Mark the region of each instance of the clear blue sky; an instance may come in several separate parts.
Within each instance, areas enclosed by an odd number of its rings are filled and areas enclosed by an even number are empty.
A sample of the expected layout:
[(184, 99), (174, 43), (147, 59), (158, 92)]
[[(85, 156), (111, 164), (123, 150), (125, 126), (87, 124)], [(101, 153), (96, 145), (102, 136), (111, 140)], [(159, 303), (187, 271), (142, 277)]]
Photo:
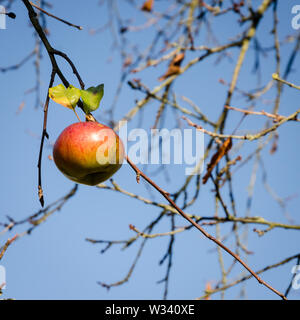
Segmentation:
[[(102, 255), (99, 251), (104, 247), (86, 242), (84, 238), (123, 240), (135, 235), (128, 227), (131, 223), (141, 230), (160, 213), (157, 209), (120, 194), (87, 186), (79, 186), (78, 194), (29, 236), (22, 237), (10, 246), (1, 263), (7, 270), (7, 287), (3, 297), (21, 299), (160, 299), (163, 294), (163, 285), (155, 283), (165, 276), (166, 265), (159, 266), (158, 262), (167, 250), (168, 238), (158, 238), (148, 241), (143, 254), (129, 282), (108, 291), (97, 284), (97, 280), (109, 283), (123, 279), (134, 258), (141, 240), (126, 250), (121, 251), (119, 246), (115, 246)], [(0, 222), (6, 222), (6, 214), (19, 221), (40, 209), (37, 194), (37, 163), (43, 116), (42, 109), (35, 109), (35, 94), (24, 94), (36, 84), (32, 59), (20, 69), (0, 74), (1, 167), (0, 194)], [(47, 22), (50, 33), (49, 40), (54, 47), (67, 53), (77, 67), (87, 86), (105, 83), (105, 91), (101, 109), (94, 114), (101, 119), (101, 113), (111, 105), (119, 81), (121, 64), (116, 51), (110, 61), (112, 39), (108, 31), (91, 36), (87, 30), (103, 25), (108, 19), (107, 10), (99, 7), (96, 1), (54, 1), (52, 13), (85, 27), (82, 31), (67, 26), (47, 17)], [(215, 250), (216, 246), (194, 230), (177, 235), (168, 298), (173, 299), (192, 299), (202, 295), (205, 282), (220, 280), (220, 271)], [(281, 126), (278, 152), (271, 156), (267, 149), (263, 153), (269, 183), (282, 198), (297, 194), (286, 206), (296, 224), (300, 224), (299, 213), (299, 123), (291, 123)], [(184, 79), (177, 82), (175, 88), (177, 93), (191, 98), (215, 121), (225, 100), (226, 88), (217, 82), (220, 77), (230, 82), (234, 64), (227, 59), (215, 66), (216, 56), (189, 70)], [(252, 231), (255, 225), (249, 225), (248, 230), (248, 249), (255, 252), (246, 259), (254, 271), (299, 252), (299, 232), (275, 229), (261, 237)], [(17, 1), (12, 8), (18, 17), (14, 20), (7, 20), (7, 30), (0, 30), (1, 49), (0, 54), (0, 67), (12, 65), (23, 59), (34, 48), (33, 28), (29, 27), (27, 13), (21, 2)], [(51, 144), (45, 144), (43, 163), (43, 181), (46, 205), (66, 193), (73, 187), (73, 183), (64, 177), (47, 157), (51, 154)], [(272, 221), (287, 222), (280, 207), (270, 196), (262, 185), (262, 169), (258, 170), (251, 215), (258, 215)], [(51, 143), (66, 126), (77, 121), (71, 111), (51, 102), (49, 111), (48, 128)], [(160, 202), (166, 202), (154, 190), (150, 193), (143, 183), (137, 186), (134, 173), (128, 166), (124, 166), (113, 178), (125, 189)], [(247, 190), (253, 166), (252, 162), (239, 172), (234, 184), (237, 199), (237, 211), (242, 216), (246, 211)], [(262, 277), (281, 292), (285, 290), (291, 278), (292, 263), (265, 273)], [(166, 181), (163, 174), (153, 177), (162, 187), (170, 192), (175, 192), (184, 180), (184, 167), (172, 166), (168, 168), (170, 181)], [(279, 1), (279, 35), (282, 41), (287, 34), (295, 33), (291, 27), (291, 8), (297, 1)], [(212, 185), (208, 184), (201, 192), (200, 197), (188, 212), (203, 215), (213, 215), (214, 209), (211, 191)], [(239, 88), (257, 87), (257, 77), (253, 73), (254, 55), (251, 49), (247, 54), (238, 84)], [(135, 100), (144, 97), (139, 93), (133, 92), (125, 85), (118, 103), (115, 116), (116, 121), (134, 106)], [(297, 110), (300, 93), (290, 88), (284, 88), (280, 109), (280, 114), (287, 115)], [(212, 26), (220, 43), (226, 43), (230, 37), (237, 33), (237, 24), (231, 23), (224, 17)], [(247, 282), (247, 299), (275, 299), (275, 295), (252, 279)], [(273, 41), (270, 32), (272, 28), (271, 9), (266, 19), (259, 27), (258, 38), (264, 47), (271, 46)], [(41, 62), (41, 100), (45, 100), (51, 68), (47, 54), (44, 50)], [(261, 58), (263, 69), (260, 82), (265, 85), (275, 70), (273, 52)], [(157, 78), (164, 72), (166, 65), (134, 76), (139, 77), (150, 87), (157, 85)], [(142, 127), (148, 129), (153, 125), (157, 108), (157, 103), (151, 103), (145, 110)], [(120, 11), (137, 25), (146, 20), (143, 16), (134, 15), (124, 1)], [(241, 130), (256, 130), (263, 124), (262, 118), (254, 118), (244, 122)], [(77, 84), (68, 65), (59, 59), (63, 71), (71, 83)], [(282, 49), (282, 70), (284, 66), (294, 44), (287, 44)], [(227, 291), (225, 298), (236, 299), (241, 290), (240, 286)], [(146, 32), (133, 34), (143, 47), (150, 33)], [(21, 226), (0, 238), (1, 245), (10, 237), (25, 229)], [(231, 133), (239, 118), (233, 116), (224, 131)], [(165, 232), (169, 230), (169, 220), (157, 227), (154, 232)], [(300, 84), (299, 70), (290, 74), (289, 81)], [(233, 102), (238, 107), (244, 107), (244, 100), (237, 95)], [(244, 155), (258, 146), (254, 142), (243, 150)], [(271, 105), (257, 106), (257, 110), (271, 111)], [(289, 298), (300, 299), (300, 293), (292, 290)], [(129, 130), (139, 125), (138, 118), (129, 124)], [(230, 225), (221, 227), (223, 236), (230, 231)], [(21, 113), (15, 114), (23, 100), (26, 105)], [(233, 259), (224, 253), (225, 262), (228, 267)], [(182, 226), (186, 223), (178, 216), (175, 225)], [(166, 5), (166, 1), (157, 1), (157, 10)], [(230, 248), (235, 244), (232, 236), (226, 243)], [(274, 97), (274, 90), (264, 97), (269, 100)], [(208, 232), (215, 234), (215, 227), (207, 227)], [(234, 49), (230, 51), (234, 60), (238, 51)], [(235, 265), (235, 274), (242, 270), (241, 266)], [(300, 58), (298, 54), (294, 67), (299, 66)], [(219, 293), (212, 298), (220, 298)]]

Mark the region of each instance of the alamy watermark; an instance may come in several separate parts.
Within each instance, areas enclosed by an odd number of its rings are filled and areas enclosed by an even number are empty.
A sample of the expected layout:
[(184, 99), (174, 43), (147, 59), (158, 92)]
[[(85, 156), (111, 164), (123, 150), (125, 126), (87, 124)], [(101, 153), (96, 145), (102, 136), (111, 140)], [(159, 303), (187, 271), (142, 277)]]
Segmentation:
[(291, 22), (292, 28), (295, 30), (299, 30), (300, 28), (300, 4), (296, 5), (294, 5), (291, 10), (291, 13), (295, 15), (292, 19)]
[(6, 10), (4, 6), (0, 5), (0, 29), (6, 29)]
[[(203, 172), (204, 162), (204, 133), (190, 128), (184, 129), (175, 128), (171, 130), (165, 128), (159, 129), (151, 129), (150, 131), (140, 128), (136, 128), (128, 131), (127, 121), (119, 121), (119, 136), (123, 143), (125, 152), (134, 164), (139, 164), (164, 165), (171, 164), (185, 166), (185, 175), (195, 175)], [(107, 128), (107, 134), (102, 131), (103, 143), (98, 148), (96, 156), (97, 162), (103, 165), (107, 163), (114, 164), (118, 163), (119, 155), (114, 152), (114, 149), (107, 149), (107, 145), (117, 145), (116, 137), (111, 135), (111, 130)]]
[(294, 275), (292, 283), (292, 287), (295, 291), (296, 290), (300, 289), (300, 265), (294, 265), (292, 268), (291, 273), (294, 274)]
[(4, 267), (5, 266), (0, 265), (0, 289), (3, 290), (1, 289), (6, 289), (6, 271)]

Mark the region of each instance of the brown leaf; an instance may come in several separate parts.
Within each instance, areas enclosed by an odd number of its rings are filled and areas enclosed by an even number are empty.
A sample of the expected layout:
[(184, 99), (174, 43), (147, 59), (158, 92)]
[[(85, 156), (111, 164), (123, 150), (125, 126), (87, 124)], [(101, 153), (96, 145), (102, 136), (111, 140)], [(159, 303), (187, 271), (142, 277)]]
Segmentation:
[(172, 64), (180, 66), (180, 65), (183, 60), (185, 56), (185, 55), (183, 52), (181, 53), (176, 54), (172, 61)]
[(149, 12), (151, 12), (153, 8), (154, 0), (146, 0), (141, 8), (141, 10)]
[(181, 69), (180, 70), (180, 66), (184, 58), (184, 53), (180, 53), (176, 54), (170, 63), (168, 68), (167, 72), (158, 79), (160, 81), (162, 81), (173, 75), (175, 75), (179, 73)]
[(224, 141), (224, 142), (218, 150), (213, 156), (210, 162), (207, 166), (207, 172), (203, 178), (202, 180), (204, 185), (205, 184), (210, 176), (211, 173), (215, 166), (217, 165), (224, 155), (226, 155), (231, 148), (232, 146), (232, 140), (230, 136), (229, 138)]

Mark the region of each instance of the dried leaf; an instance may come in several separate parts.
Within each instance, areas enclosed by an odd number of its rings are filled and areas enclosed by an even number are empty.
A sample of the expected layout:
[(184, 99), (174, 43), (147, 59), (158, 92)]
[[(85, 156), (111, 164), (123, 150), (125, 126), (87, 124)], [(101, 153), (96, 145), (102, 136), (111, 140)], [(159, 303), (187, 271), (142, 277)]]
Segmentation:
[(159, 78), (159, 81), (162, 81), (173, 75), (175, 75), (179, 73), (181, 69), (180, 70), (180, 66), (184, 58), (184, 53), (177, 53), (172, 60), (169, 65), (169, 67), (167, 71), (164, 75)]
[(213, 156), (210, 162), (207, 166), (207, 172), (203, 178), (203, 184), (205, 184), (210, 176), (211, 173), (215, 166), (217, 165), (224, 155), (226, 155), (231, 148), (232, 146), (232, 140), (230, 136), (229, 138), (224, 141), (224, 142), (218, 150)]
[(154, 0), (146, 0), (141, 8), (141, 10), (148, 12), (151, 12), (153, 8)]

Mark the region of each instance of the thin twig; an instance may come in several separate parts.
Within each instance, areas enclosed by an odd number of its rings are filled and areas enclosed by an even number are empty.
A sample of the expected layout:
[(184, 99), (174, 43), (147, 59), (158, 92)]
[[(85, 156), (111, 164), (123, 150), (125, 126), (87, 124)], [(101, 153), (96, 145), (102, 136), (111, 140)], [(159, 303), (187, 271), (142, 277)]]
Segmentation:
[(281, 82), (293, 88), (300, 90), (300, 86), (298, 86), (281, 78), (280, 78), (278, 74), (274, 73), (272, 76), (273, 79), (277, 81)]
[[(42, 208), (44, 205), (44, 198), (42, 184), (42, 175), (41, 171), (42, 167), (42, 157), (44, 142), (45, 138), (49, 139), (49, 136), (47, 132), (47, 121), (48, 115), (49, 97), (48, 90), (46, 100), (44, 107), (44, 113), (43, 128), (41, 140), (40, 147), (38, 162), (38, 195)], [(51, 88), (53, 85), (56, 73), (53, 69), (52, 71), (48, 88)]]
[(18, 238), (18, 234), (17, 234), (12, 238), (7, 240), (5, 244), (0, 249), (0, 262), (2, 258), (3, 258), (4, 254), (8, 248), (11, 244), (13, 242)]
[(300, 112), (299, 108), (297, 111), (286, 117), (285, 117), (276, 123), (271, 127), (263, 130), (255, 134), (236, 135), (230, 134), (222, 134), (214, 132), (209, 131), (198, 125), (194, 123), (186, 117), (182, 116), (183, 119), (186, 120), (189, 125), (196, 128), (197, 130), (202, 131), (202, 132), (207, 134), (213, 138), (227, 139), (229, 138), (241, 140), (247, 140), (251, 141), (256, 140), (274, 131), (283, 124), (289, 121), (293, 121), (297, 120), (297, 117)]
[[(285, 118), (287, 117), (277, 114), (275, 114), (269, 113), (265, 111), (264, 110), (260, 111), (247, 110), (234, 107), (230, 106), (225, 106), (225, 108), (232, 110), (234, 110), (243, 113), (247, 115), (262, 115), (273, 119), (277, 122)], [(299, 119), (292, 119), (295, 121), (300, 121)]]
[(46, 11), (38, 6), (32, 2), (30, 1), (29, 3), (34, 7), (42, 12), (47, 15), (55, 19), (68, 25), (76, 28), (80, 30), (84, 29), (81, 26), (75, 25), (69, 22), (54, 15)]

